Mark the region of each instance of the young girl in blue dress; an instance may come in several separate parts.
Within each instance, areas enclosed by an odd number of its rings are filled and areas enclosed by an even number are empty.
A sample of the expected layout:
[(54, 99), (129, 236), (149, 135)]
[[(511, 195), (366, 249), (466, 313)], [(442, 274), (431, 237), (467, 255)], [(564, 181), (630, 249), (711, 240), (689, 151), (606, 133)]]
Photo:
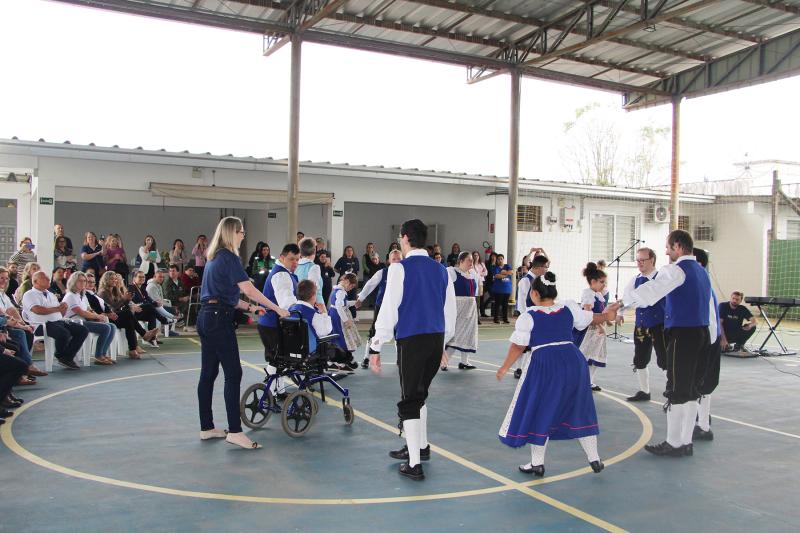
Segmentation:
[(543, 476), (545, 451), (548, 440), (578, 439), (594, 472), (600, 472), (604, 467), (597, 450), (598, 422), (589, 382), (589, 375), (585, 359), (573, 342), (572, 335), (573, 328), (581, 330), (589, 326), (614, 318), (618, 304), (610, 305), (602, 315), (583, 310), (574, 301), (554, 302), (557, 295), (554, 272), (548, 272), (533, 282), (530, 295), (534, 305), (518, 318), (506, 359), (496, 375), (500, 381), (527, 346), (531, 348), (531, 354), (524, 366), (522, 377), (519, 382), (499, 433), (500, 441), (513, 448), (531, 444), (531, 462), (518, 467), (523, 472)]
[(350, 357), (345, 357), (346, 361), (341, 364), (351, 371), (358, 366), (354, 363), (353, 354), (356, 347), (349, 347), (344, 330), (344, 322), (352, 321), (352, 317), (348, 309), (347, 300), (347, 294), (357, 286), (357, 279), (354, 273), (346, 273), (341, 277), (339, 282), (333, 289), (331, 293), (328, 309), (332, 324), (334, 333), (339, 335), (334, 343), (346, 354)]
[[(589, 365), (591, 388), (594, 392), (602, 389), (595, 383), (595, 374), (598, 368), (605, 368), (607, 359), (606, 332), (602, 322), (589, 327), (583, 331), (574, 330), (573, 335), (576, 345), (584, 355)], [(583, 290), (580, 303), (583, 310), (587, 310), (596, 313), (603, 313), (606, 307), (606, 299), (603, 293), (606, 289), (606, 274), (594, 262), (589, 262), (583, 272), (583, 276), (587, 279), (588, 287)]]

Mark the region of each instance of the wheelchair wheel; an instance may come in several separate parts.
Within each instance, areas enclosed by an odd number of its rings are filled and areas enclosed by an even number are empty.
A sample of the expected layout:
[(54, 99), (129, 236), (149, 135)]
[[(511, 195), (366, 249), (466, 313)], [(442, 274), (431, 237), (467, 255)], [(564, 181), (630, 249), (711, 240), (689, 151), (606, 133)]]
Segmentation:
[(345, 422), (345, 425), (349, 426), (353, 424), (354, 418), (354, 411), (352, 407), (349, 402), (349, 399), (343, 399), (343, 414)]
[[(243, 423), (248, 427), (254, 429), (262, 428), (267, 422), (275, 405), (275, 399), (264, 383), (256, 383), (247, 388), (240, 400), (240, 417)], [(263, 408), (259, 408), (260, 399), (266, 395)]]
[(314, 397), (312, 407), (313, 405), (313, 415), (316, 416), (319, 410), (319, 403), (317, 399), (315, 398)]
[(294, 392), (287, 397), (283, 404), (281, 419), (283, 428), (288, 435), (292, 437), (301, 437), (310, 429), (315, 412), (313, 407), (314, 399), (308, 392), (300, 390)]

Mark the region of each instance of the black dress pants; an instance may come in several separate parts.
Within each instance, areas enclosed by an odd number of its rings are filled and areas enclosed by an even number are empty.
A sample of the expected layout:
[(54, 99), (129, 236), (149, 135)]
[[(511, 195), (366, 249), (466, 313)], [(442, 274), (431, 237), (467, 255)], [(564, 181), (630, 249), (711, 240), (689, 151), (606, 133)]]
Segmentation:
[[(51, 321), (46, 323), (47, 336), (54, 339), (56, 348), (55, 357), (62, 361), (72, 361), (82, 346), (89, 332), (87, 328), (80, 324), (66, 321)], [(42, 327), (40, 324), (35, 331), (35, 335), (42, 335)]]
[(412, 336), (397, 340), (398, 361), (397, 362), (400, 379), (401, 391), (401, 401), (397, 404), (400, 421), (420, 418), (420, 411), (428, 396), (428, 389), (440, 366), (444, 343), (444, 333), (432, 333)]
[(643, 369), (647, 367), (650, 362), (653, 349), (655, 349), (657, 366), (663, 370), (667, 368), (666, 359), (667, 348), (664, 333), (663, 323), (649, 328), (636, 326), (634, 332), (634, 347), (635, 351), (634, 355), (633, 364), (636, 369)]
[(666, 330), (667, 344), (667, 387), (664, 394), (671, 404), (681, 404), (698, 399), (701, 395), (698, 386), (698, 369), (702, 371), (704, 361), (710, 348), (708, 326), (699, 327), (679, 327)]

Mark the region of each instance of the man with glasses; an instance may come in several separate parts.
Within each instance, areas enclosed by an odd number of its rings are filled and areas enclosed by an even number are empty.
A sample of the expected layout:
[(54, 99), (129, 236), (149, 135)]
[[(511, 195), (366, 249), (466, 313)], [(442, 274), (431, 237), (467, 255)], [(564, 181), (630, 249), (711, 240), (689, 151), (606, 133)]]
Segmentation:
[[(647, 307), (637, 307), (635, 313), (634, 348), (633, 364), (639, 383), (639, 391), (626, 400), (633, 402), (650, 400), (649, 375), (648, 367), (653, 349), (655, 348), (657, 366), (663, 370), (666, 370), (666, 344), (664, 334), (664, 311), (665, 299), (661, 298), (655, 305)], [(623, 293), (623, 301), (627, 302), (632, 301), (632, 294), (635, 289), (656, 278), (658, 273), (655, 267), (656, 259), (655, 252), (651, 248), (642, 247), (637, 252), (636, 261), (639, 274), (629, 282)], [(621, 324), (624, 320), (620, 311), (617, 319)]]

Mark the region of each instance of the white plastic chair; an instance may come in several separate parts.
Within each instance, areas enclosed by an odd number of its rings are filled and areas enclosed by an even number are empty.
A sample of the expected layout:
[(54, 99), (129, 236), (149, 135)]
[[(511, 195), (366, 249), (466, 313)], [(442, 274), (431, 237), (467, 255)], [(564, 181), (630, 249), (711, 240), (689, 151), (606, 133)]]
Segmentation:
[(110, 349), (110, 356), (112, 361), (116, 361), (120, 354), (123, 354), (127, 352), (127, 341), (124, 329), (120, 328), (117, 331), (115, 339), (112, 341)]
[(46, 328), (46, 324), (42, 324), (42, 336), (34, 336), (34, 342), (43, 342), (45, 349), (45, 372), (53, 372), (53, 364), (55, 356), (55, 340), (47, 335)]

